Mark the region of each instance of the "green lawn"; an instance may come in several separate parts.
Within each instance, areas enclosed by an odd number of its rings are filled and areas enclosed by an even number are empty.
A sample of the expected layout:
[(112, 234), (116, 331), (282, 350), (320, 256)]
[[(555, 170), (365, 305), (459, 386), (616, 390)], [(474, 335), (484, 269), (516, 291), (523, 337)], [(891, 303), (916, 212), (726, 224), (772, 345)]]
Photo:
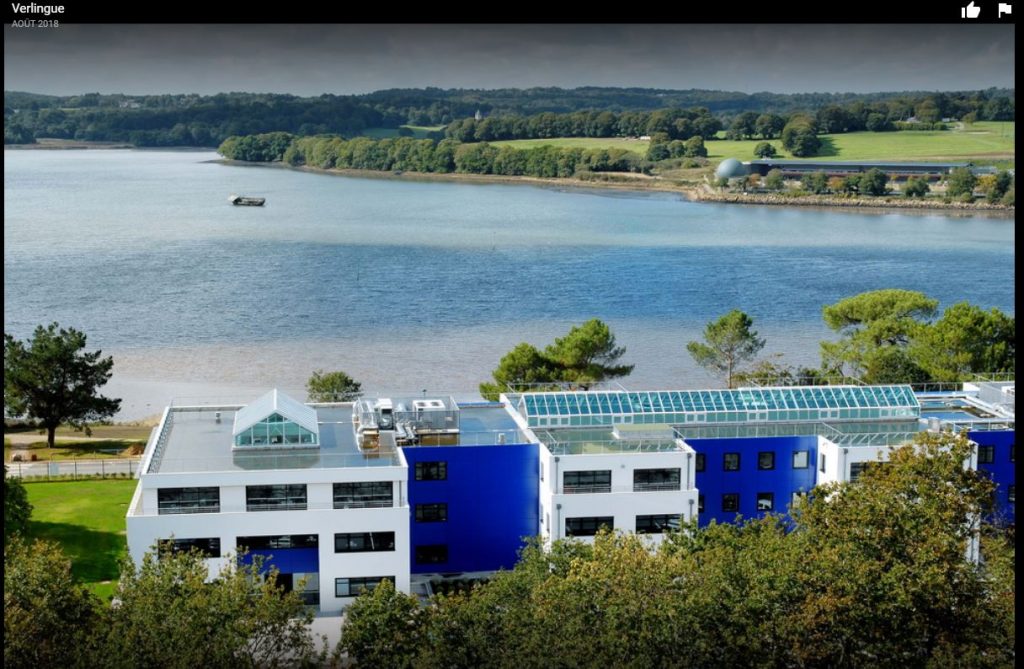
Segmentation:
[[(808, 159), (918, 161), (922, 160), (955, 161), (971, 160), (985, 164), (994, 163), (1004, 167), (1012, 166), (1015, 158), (1015, 122), (980, 122), (961, 130), (925, 132), (908, 131), (879, 133), (863, 132), (821, 136), (822, 148), (819, 154)], [(509, 146), (527, 148), (544, 145), (589, 148), (623, 148), (645, 155), (649, 142), (622, 138), (556, 138), (501, 141), (491, 143), (496, 146)], [(754, 146), (764, 140), (749, 140), (737, 141), (716, 139), (706, 142), (710, 160), (716, 163), (727, 157), (734, 157), (744, 161), (752, 159)], [(779, 153), (779, 157), (792, 158), (782, 149), (781, 140), (771, 140)]]
[(490, 143), (495, 146), (512, 146), (518, 148), (529, 148), (546, 145), (561, 147), (566, 147), (590, 149), (597, 149), (618, 148), (632, 151), (645, 156), (649, 144), (647, 140), (620, 138), (581, 138), (571, 137), (569, 138), (534, 139), (496, 141)]
[(33, 507), (29, 529), (30, 537), (58, 542), (72, 561), (72, 574), (96, 594), (105, 598), (113, 593), (115, 581), (119, 574), (117, 560), (126, 553), (125, 516), (137, 483), (133, 480), (108, 479), (52, 482), (25, 482), (28, 498)]

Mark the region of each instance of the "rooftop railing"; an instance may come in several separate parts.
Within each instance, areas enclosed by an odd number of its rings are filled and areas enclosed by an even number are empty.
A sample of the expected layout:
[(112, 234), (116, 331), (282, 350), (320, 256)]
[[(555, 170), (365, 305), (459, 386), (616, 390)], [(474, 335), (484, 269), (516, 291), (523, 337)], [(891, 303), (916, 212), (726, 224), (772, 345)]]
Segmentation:
[(398, 453), (350, 453), (340, 454), (324, 453), (311, 448), (309, 452), (293, 451), (288, 453), (276, 454), (239, 453), (228, 456), (218, 456), (183, 458), (170, 458), (154, 459), (148, 473), (222, 472), (241, 471), (352, 468), (399, 466), (401, 462)]
[(566, 455), (630, 453), (641, 453), (670, 452), (682, 450), (679, 444), (673, 439), (631, 439), (627, 440), (605, 439), (577, 439), (567, 438), (568, 432), (561, 434), (550, 432), (537, 433), (541, 441), (554, 455)]

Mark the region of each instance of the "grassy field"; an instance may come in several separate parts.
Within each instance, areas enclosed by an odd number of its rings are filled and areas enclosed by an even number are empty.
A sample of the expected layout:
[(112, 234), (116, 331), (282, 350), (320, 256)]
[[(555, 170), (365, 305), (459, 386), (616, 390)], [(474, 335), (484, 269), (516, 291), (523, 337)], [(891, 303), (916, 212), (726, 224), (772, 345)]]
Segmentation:
[[(809, 159), (914, 161), (923, 160), (958, 161), (973, 160), (980, 163), (1012, 166), (1015, 158), (1015, 122), (979, 122), (962, 130), (923, 132), (910, 131), (881, 133), (864, 132), (821, 136), (822, 149), (818, 155)], [(524, 148), (545, 145), (590, 148), (624, 148), (642, 154), (646, 153), (648, 141), (619, 138), (557, 138), (493, 142), (497, 146), (507, 145)], [(761, 140), (749, 140), (737, 141), (718, 139), (706, 142), (710, 160), (715, 163), (727, 157), (749, 160), (753, 158), (753, 149)], [(771, 140), (781, 157), (792, 157), (782, 149), (780, 140)]]
[(126, 553), (125, 515), (138, 481), (114, 479), (52, 482), (26, 482), (25, 486), (29, 500), (33, 507), (29, 529), (29, 536), (59, 543), (72, 562), (72, 574), (96, 594), (105, 598), (114, 592), (114, 582), (118, 576), (118, 559)]
[(620, 138), (574, 138), (534, 139), (514, 140), (490, 142), (495, 146), (512, 146), (518, 148), (529, 148), (546, 145), (588, 149), (601, 149), (616, 148), (630, 150), (642, 155), (646, 153), (649, 144), (647, 140)]

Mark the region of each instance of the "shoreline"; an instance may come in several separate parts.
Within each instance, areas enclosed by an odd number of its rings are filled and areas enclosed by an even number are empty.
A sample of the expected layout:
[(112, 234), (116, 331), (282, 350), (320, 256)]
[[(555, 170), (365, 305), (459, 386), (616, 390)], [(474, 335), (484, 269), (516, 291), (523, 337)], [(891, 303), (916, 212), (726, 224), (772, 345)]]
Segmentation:
[(769, 194), (716, 193), (711, 191), (704, 185), (683, 185), (656, 177), (615, 173), (619, 180), (582, 180), (571, 178), (553, 178), (495, 175), (488, 174), (399, 172), (357, 169), (328, 169), (306, 166), (291, 166), (281, 162), (252, 162), (220, 158), (208, 162), (229, 166), (278, 168), (332, 176), (432, 182), (491, 184), (519, 184), (571, 190), (613, 190), (643, 193), (673, 193), (693, 202), (764, 206), (790, 206), (855, 211), (870, 214), (903, 213), (938, 213), (963, 216), (976, 215), (1003, 218), (1015, 218), (1015, 208), (1000, 205), (929, 202), (905, 199), (887, 198), (882, 202), (811, 195), (795, 198)]

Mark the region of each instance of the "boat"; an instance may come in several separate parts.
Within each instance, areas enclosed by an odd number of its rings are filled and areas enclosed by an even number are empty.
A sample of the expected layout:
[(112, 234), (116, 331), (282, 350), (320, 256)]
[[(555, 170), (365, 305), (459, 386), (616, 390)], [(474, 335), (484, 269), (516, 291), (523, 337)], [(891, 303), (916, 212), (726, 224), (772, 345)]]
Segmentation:
[(250, 197), (234, 195), (230, 195), (228, 199), (231, 204), (238, 206), (262, 206), (265, 202), (265, 198)]

